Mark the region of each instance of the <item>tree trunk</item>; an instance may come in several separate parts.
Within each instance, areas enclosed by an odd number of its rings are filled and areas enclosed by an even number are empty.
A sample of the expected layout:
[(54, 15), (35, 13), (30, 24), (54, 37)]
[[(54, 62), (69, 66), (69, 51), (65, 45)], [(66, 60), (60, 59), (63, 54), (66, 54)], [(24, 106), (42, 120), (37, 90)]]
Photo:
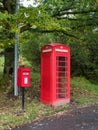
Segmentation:
[(4, 52), (4, 59), (5, 57), (4, 62), (4, 75), (10, 76), (8, 75), (13, 75), (14, 65), (14, 47), (9, 47), (11, 48), (6, 48)]
[[(14, 45), (12, 45), (12, 46), (5, 49), (4, 52), (5, 61), (4, 62), (4, 76), (7, 75), (5, 76), (9, 76), (13, 74), (14, 66)], [(4, 10), (8, 12), (10, 14), (14, 14), (16, 11), (16, 0), (3, 0), (3, 2)], [(9, 24), (7, 23), (6, 29), (7, 31), (6, 37), (10, 39), (13, 39), (15, 36), (16, 35), (9, 32), (10, 28)]]

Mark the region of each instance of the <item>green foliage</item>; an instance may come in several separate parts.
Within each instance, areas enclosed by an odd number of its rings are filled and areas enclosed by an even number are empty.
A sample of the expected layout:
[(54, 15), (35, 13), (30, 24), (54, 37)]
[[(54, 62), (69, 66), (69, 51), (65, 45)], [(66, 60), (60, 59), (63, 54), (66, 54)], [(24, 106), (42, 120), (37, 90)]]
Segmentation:
[[(98, 76), (97, 59), (97, 50), (95, 51), (91, 51), (95, 44), (96, 47), (97, 48), (97, 33), (93, 31), (97, 29), (98, 21), (98, 5), (95, 0), (71, 0), (73, 1), (67, 0), (42, 0), (40, 5), (37, 7), (30, 7), (26, 8), (20, 6), (20, 9), (16, 12), (15, 5), (16, 7), (16, 0), (14, 0), (12, 3), (11, 0), (2, 0), (0, 6), (0, 47), (5, 48), (12, 46), (15, 42), (15, 35), (16, 33), (19, 37), (20, 46), (24, 56), (30, 61), (30, 64), (33, 64), (35, 70), (38, 70), (40, 61), (40, 48), (45, 44), (52, 42), (61, 42), (71, 46), (72, 54), (72, 74), (75, 75), (83, 75), (89, 78), (94, 78), (92, 79), (96, 80)], [(43, 33), (47, 33), (44, 36)], [(94, 59), (93, 61), (93, 57), (95, 57)], [(77, 43), (78, 45), (75, 44)], [(92, 69), (93, 71), (90, 70)]]
[(70, 43), (71, 51), (71, 61), (72, 69), (71, 67), (72, 75), (76, 76), (80, 75), (84, 75), (86, 70), (86, 66), (88, 62), (88, 48), (85, 48), (87, 47), (83, 44), (77, 43)]
[(85, 104), (94, 103), (98, 102), (96, 99), (98, 98), (98, 85), (96, 85), (92, 83), (88, 80), (82, 77), (73, 77), (71, 80), (71, 101), (78, 103), (82, 104), (80, 103)]
[[(20, 35), (25, 31), (27, 30), (33, 32), (31, 31), (44, 32), (63, 32), (66, 36), (70, 36), (72, 38), (76, 38), (76, 37), (80, 39), (80, 35), (83, 35), (83, 31), (85, 28), (88, 30), (90, 28), (86, 28), (87, 26), (93, 27), (97, 25), (97, 15), (98, 13), (97, 6), (96, 2), (92, 0), (88, 1), (84, 0), (79, 1), (75, 0), (76, 1), (72, 1), (66, 0), (68, 1), (60, 0), (51, 0), (53, 1), (46, 0), (41, 3), (40, 6), (36, 7), (37, 8), (33, 7), (26, 8), (20, 7), (20, 9), (17, 14), (13, 13), (11, 9), (10, 11), (10, 5), (13, 8), (16, 3), (10, 3), (10, 0), (9, 0), (5, 3), (4, 7), (5, 5), (7, 9), (4, 13), (4, 11), (1, 13), (0, 11), (0, 19), (1, 27), (0, 29), (2, 33), (7, 29), (7, 35), (17, 33)], [(1, 46), (6, 46), (8, 45), (9, 46), (14, 43), (10, 38), (5, 35), (4, 34), (3, 38), (1, 34), (0, 42)], [(6, 39), (7, 40), (8, 37), (10, 40), (10, 42), (8, 41), (5, 42)], [(17, 27), (18, 24), (18, 29)]]
[(4, 64), (4, 57), (2, 55), (0, 58), (0, 75), (1, 75), (3, 70)]
[[(25, 36), (24, 44), (21, 44), (20, 47), (20, 52), (23, 57), (27, 57), (26, 58), (30, 63), (32, 65), (33, 71), (37, 71), (38, 73), (40, 65), (40, 59), (42, 45), (43, 47), (44, 45), (57, 42), (57, 41), (61, 43), (61, 42), (65, 42), (65, 39), (63, 35), (59, 35), (58, 33), (49, 33), (39, 35), (41, 34), (39, 33), (32, 33), (32, 34), (29, 32), (24, 32), (26, 33), (22, 35), (21, 39), (24, 39)], [(27, 40), (26, 38), (27, 36)]]
[[(28, 33), (25, 34), (30, 37), (30, 39), (28, 38), (26, 42), (28, 43), (27, 45), (24, 41), (24, 44), (20, 45), (20, 48), (21, 52), (20, 52), (23, 56), (24, 57), (29, 61), (32, 66), (32, 70), (34, 71), (38, 71), (39, 70), (38, 67), (39, 69), (40, 59), (40, 45), (37, 39), (38, 39), (38, 36), (36, 34), (32, 34), (32, 35)], [(24, 35), (23, 36), (24, 38)]]
[(93, 30), (94, 31), (89, 31), (84, 37), (85, 40), (84, 43), (81, 43), (81, 40), (80, 42), (75, 40), (75, 41), (68, 40), (69, 42), (69, 44), (71, 48), (71, 63), (72, 67), (71, 68), (72, 74), (73, 76), (77, 76), (81, 75), (84, 76), (89, 79), (97, 83), (98, 83), (97, 81), (98, 77), (98, 64), (97, 66), (98, 62), (97, 64), (98, 58), (98, 41), (97, 36), (98, 32)]
[(3, 88), (3, 82), (4, 82), (2, 78), (3, 74), (4, 62), (4, 57), (2, 55), (0, 58), (0, 92)]

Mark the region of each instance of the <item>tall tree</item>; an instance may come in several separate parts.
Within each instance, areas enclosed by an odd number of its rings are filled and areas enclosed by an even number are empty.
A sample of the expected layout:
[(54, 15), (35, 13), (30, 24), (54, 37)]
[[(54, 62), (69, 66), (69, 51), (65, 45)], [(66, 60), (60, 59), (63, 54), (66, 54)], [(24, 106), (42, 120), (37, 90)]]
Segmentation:
[(12, 76), (14, 64), (14, 45), (11, 45), (11, 43), (14, 39), (15, 37), (15, 33), (10, 31), (11, 30), (11, 26), (10, 22), (11, 20), (9, 16), (10, 15), (11, 15), (15, 14), (16, 8), (16, 0), (10, 1), (12, 0), (2, 0), (1, 9), (1, 33), (0, 31), (1, 35), (0, 33), (1, 41), (1, 45), (3, 44), (7, 44), (5, 43), (6, 41), (9, 46), (6, 47), (5, 45), (4, 52), (5, 59), (4, 68), (4, 75), (9, 75), (11, 74)]
[[(0, 16), (0, 25), (1, 23), (0, 32), (0, 44), (2, 47), (6, 47), (5, 50), (5, 65), (4, 72), (8, 74), (13, 70), (13, 57), (14, 51), (13, 47), (14, 41), (14, 35), (16, 32), (20, 34), (19, 35), (24, 34), (24, 39), (28, 37), (25, 34), (26, 30), (32, 33), (34, 32), (45, 33), (55, 32), (62, 33), (65, 35), (67, 40), (74, 39), (75, 39), (80, 42), (85, 42), (84, 32), (86, 36), (88, 30), (92, 30), (97, 28), (98, 22), (98, 16), (97, 18), (98, 12), (98, 5), (95, 0), (69, 0), (46, 0), (42, 0), (40, 5), (39, 6), (35, 8), (36, 7), (23, 8), (25, 7), (20, 8), (19, 14), (15, 14), (15, 12), (16, 0), (10, 1), (12, 0), (0, 0), (0, 11), (1, 9)], [(19, 28), (17, 31), (17, 22), (19, 24)]]

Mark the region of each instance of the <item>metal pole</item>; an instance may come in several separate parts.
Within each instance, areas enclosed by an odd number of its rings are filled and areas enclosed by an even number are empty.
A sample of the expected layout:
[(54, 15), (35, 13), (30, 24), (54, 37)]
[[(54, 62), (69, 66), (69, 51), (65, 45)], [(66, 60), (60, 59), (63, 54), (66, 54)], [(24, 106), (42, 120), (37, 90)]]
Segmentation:
[(23, 86), (22, 88), (22, 110), (24, 113), (24, 99), (25, 101), (24, 94), (25, 88)]
[[(15, 51), (14, 60), (16, 61), (14, 62), (14, 96), (18, 96), (18, 86), (17, 86), (17, 69), (18, 69), (18, 44), (15, 44), (14, 48), (15, 47), (15, 50), (14, 51)], [(15, 38), (16, 38), (17, 41), (17, 34)], [(16, 41), (16, 42), (18, 42)]]
[[(18, 96), (18, 91), (17, 80), (17, 76), (18, 62), (18, 51), (19, 37), (17, 33), (15, 35), (15, 44), (14, 49), (15, 47), (14, 54), (14, 96)], [(16, 13), (18, 13), (19, 9), (19, 4), (18, 0), (16, 2)], [(18, 29), (18, 24), (17, 27)]]

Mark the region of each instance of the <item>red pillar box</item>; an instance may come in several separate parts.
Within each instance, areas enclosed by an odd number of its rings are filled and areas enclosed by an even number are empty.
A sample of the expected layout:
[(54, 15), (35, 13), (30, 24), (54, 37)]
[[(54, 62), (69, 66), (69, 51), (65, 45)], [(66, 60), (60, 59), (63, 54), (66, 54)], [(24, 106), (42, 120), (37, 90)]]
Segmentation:
[(54, 106), (58, 106), (63, 104), (71, 102), (70, 101), (70, 49), (69, 47), (64, 45), (65, 44), (58, 44), (54, 43), (56, 44), (49, 44), (42, 47), (41, 52), (41, 83), (40, 98), (43, 103), (48, 104)]
[(30, 68), (18, 68), (18, 73), (17, 77), (18, 75), (17, 81), (17, 85), (20, 87), (29, 87), (30, 85)]

